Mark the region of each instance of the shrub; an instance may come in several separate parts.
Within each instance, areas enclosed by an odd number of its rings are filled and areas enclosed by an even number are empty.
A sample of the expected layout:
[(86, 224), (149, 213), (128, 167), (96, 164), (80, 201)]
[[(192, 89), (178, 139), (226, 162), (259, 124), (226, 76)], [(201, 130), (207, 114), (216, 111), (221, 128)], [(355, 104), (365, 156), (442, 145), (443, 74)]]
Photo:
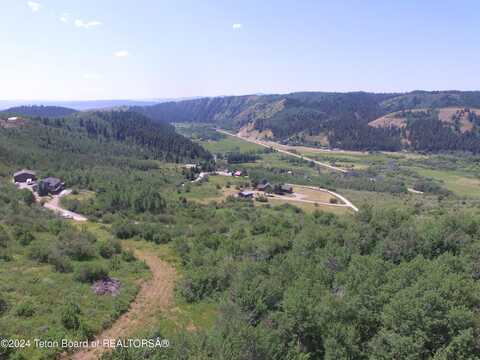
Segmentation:
[(20, 317), (26, 317), (24, 318), (32, 317), (35, 313), (35, 309), (33, 305), (29, 302), (26, 302), (19, 304), (15, 311), (15, 314)]
[(123, 222), (122, 223), (118, 223), (114, 225), (112, 230), (114, 235), (120, 239), (128, 239), (132, 238), (137, 235), (139, 233), (137, 228), (134, 224)]
[(93, 245), (96, 241), (96, 239), (91, 233), (83, 231), (82, 232), (78, 232), (71, 230), (60, 233), (59, 240), (59, 249), (65, 254), (72, 259), (80, 261), (87, 260), (95, 256), (95, 248)]
[(6, 301), (7, 300), (3, 300), (5, 299), (0, 298), (0, 315), (4, 314), (8, 309), (8, 305)]
[(99, 247), (99, 252), (102, 257), (107, 259), (111, 258), (115, 255), (121, 253), (121, 245), (119, 241), (112, 240), (108, 240), (108, 241), (101, 243)]
[(61, 313), (61, 321), (63, 326), (68, 330), (78, 330), (80, 327), (80, 320), (79, 316), (81, 313), (80, 307), (76, 303), (72, 302), (69, 302), (64, 308)]
[(19, 242), (22, 246), (26, 246), (30, 244), (34, 239), (34, 237), (29, 230), (22, 230), (16, 237)]
[(127, 262), (132, 262), (136, 260), (136, 258), (132, 250), (125, 250), (127, 251), (123, 251), (121, 255), (123, 260)]
[(84, 321), (80, 321), (79, 329), (79, 334), (82, 339), (91, 340), (93, 340), (95, 336), (95, 331)]
[(72, 264), (68, 258), (60, 253), (59, 251), (53, 251), (48, 257), (48, 263), (54, 266), (55, 271), (62, 273), (68, 273), (73, 271), (73, 267)]
[(91, 283), (108, 277), (108, 270), (103, 267), (99, 265), (85, 264), (77, 270), (75, 277), (77, 280), (83, 283)]
[(10, 239), (8, 234), (4, 228), (0, 225), (0, 247), (6, 248)]
[(30, 191), (26, 189), (22, 189), (24, 190), (21, 190), (21, 198), (27, 206), (30, 206), (34, 204), (36, 200), (34, 194)]
[(171, 239), (171, 235), (167, 232), (160, 232), (162, 233), (158, 233), (154, 234), (153, 239), (152, 239), (154, 243), (159, 244), (165, 244), (170, 242), (172, 238)]
[(33, 244), (31, 248), (29, 253), (29, 257), (33, 260), (34, 260), (40, 263), (48, 263), (48, 259), (51, 251), (49, 247), (47, 247), (42, 244)]
[(334, 204), (338, 204), (338, 199), (336, 198), (330, 198), (329, 201), (329, 203)]

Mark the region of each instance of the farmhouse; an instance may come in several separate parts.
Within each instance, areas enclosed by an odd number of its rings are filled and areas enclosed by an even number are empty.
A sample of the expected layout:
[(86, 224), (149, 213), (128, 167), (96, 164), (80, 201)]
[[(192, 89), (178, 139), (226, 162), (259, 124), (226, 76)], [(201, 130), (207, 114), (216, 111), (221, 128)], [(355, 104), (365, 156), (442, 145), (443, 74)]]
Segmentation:
[(31, 170), (24, 169), (15, 173), (13, 177), (14, 177), (14, 182), (19, 183), (25, 183), (29, 181), (37, 181), (36, 172)]
[(49, 193), (53, 194), (57, 194), (61, 192), (65, 187), (65, 183), (61, 182), (61, 180), (57, 178), (49, 177), (42, 180), (43, 185), (48, 192)]
[(252, 191), (250, 191), (244, 190), (238, 193), (239, 197), (247, 199), (253, 198), (253, 197), (255, 193)]

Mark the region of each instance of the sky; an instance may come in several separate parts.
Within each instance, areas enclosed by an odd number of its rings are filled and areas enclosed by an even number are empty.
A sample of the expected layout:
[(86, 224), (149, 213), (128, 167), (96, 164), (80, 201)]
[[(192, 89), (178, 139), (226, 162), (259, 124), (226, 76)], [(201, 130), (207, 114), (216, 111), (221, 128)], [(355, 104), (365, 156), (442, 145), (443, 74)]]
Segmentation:
[(86, 100), (101, 99), (149, 99), (306, 91), (357, 91), (392, 92), (416, 90), (478, 90), (480, 67), (480, 2), (476, 0), (339, 0), (333, 1), (317, 0), (94, 0), (0, 0), (0, 99)]

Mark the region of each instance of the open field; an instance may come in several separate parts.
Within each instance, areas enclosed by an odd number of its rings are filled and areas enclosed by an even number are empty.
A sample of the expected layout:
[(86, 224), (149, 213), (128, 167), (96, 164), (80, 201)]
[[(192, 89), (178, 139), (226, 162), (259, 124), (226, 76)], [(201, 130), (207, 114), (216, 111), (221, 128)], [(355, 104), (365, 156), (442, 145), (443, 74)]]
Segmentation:
[(422, 176), (435, 179), (441, 182), (449, 190), (461, 197), (480, 199), (480, 179), (453, 171), (439, 170), (427, 169), (419, 167), (412, 167), (412, 169)]
[(209, 151), (214, 154), (220, 153), (235, 152), (244, 152), (261, 150), (264, 148), (259, 145), (233, 137), (234, 136), (227, 136), (227, 137), (218, 141), (210, 141), (212, 140), (204, 141), (199, 141), (199, 144)]

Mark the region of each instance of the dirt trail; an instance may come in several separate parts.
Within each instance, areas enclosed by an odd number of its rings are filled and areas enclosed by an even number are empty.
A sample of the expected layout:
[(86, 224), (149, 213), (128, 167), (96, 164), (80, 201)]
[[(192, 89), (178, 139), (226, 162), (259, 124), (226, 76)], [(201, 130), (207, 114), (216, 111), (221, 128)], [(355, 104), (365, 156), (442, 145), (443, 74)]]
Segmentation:
[[(102, 344), (104, 340), (125, 338), (140, 329), (145, 328), (145, 324), (148, 324), (154, 316), (161, 312), (167, 312), (171, 310), (174, 304), (173, 299), (174, 288), (176, 276), (176, 271), (171, 265), (155, 256), (136, 249), (135, 254), (138, 259), (146, 262), (152, 274), (152, 278), (142, 284), (140, 291), (135, 299), (131, 304), (128, 312), (124, 314), (115, 322), (111, 328), (107, 329), (94, 339)], [(95, 360), (100, 359), (101, 355), (110, 349), (103, 347), (96, 348), (84, 349), (74, 354), (69, 355), (68, 359), (79, 360)]]

